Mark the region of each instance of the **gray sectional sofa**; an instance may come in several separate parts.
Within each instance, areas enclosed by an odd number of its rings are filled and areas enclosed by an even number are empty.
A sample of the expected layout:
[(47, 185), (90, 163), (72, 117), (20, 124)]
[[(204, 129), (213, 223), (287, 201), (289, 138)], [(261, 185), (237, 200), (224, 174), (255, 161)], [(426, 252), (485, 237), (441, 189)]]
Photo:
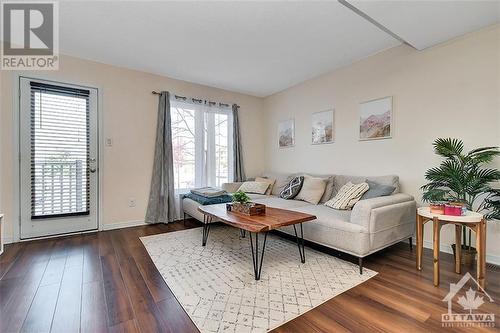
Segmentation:
[[(317, 220), (303, 224), (304, 239), (343, 252), (348, 253), (359, 258), (360, 274), (362, 270), (362, 259), (373, 253), (403, 240), (411, 238), (414, 233), (415, 223), (416, 202), (412, 196), (399, 192), (399, 176), (364, 177), (339, 175), (320, 175), (320, 177), (328, 177), (330, 184), (330, 191), (317, 206), (304, 201), (294, 200), (285, 200), (278, 197), (281, 190), (295, 174), (289, 175), (267, 173), (263, 175), (268, 178), (277, 179), (270, 195), (248, 194), (253, 201), (267, 206), (297, 211), (315, 215)], [(396, 188), (392, 195), (362, 200), (355, 204), (352, 210), (336, 210), (323, 205), (324, 200), (335, 196), (341, 187), (349, 181), (356, 184), (364, 181), (367, 179), (380, 184), (391, 185)], [(203, 216), (198, 211), (198, 203), (190, 199), (184, 198), (182, 204), (182, 212), (203, 222)], [(229, 183), (222, 186), (230, 193), (237, 191), (241, 183)], [(294, 236), (293, 227), (285, 227), (279, 230)]]

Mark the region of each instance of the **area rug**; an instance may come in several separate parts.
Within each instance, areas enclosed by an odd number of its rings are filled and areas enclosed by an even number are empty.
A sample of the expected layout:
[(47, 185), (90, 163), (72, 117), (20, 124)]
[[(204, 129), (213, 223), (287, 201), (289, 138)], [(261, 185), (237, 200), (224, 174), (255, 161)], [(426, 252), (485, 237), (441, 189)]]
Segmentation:
[(260, 281), (255, 281), (249, 241), (249, 237), (240, 238), (238, 229), (227, 226), (212, 225), (206, 247), (201, 246), (202, 229), (198, 228), (143, 237), (141, 239), (159, 272), (186, 312), (201, 332), (266, 332), (310, 310), (328, 300), (376, 275), (373, 271), (366, 268), (360, 276), (358, 266), (306, 247), (306, 262), (301, 264), (297, 244), (275, 235), (268, 235)]

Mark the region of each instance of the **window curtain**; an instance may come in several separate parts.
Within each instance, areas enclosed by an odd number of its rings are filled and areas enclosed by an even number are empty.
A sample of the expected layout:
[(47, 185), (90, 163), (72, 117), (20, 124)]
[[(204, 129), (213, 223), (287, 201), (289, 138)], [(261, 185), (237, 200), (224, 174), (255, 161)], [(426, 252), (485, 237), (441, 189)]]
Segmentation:
[(238, 112), (239, 106), (235, 104), (232, 105), (233, 121), (233, 163), (234, 181), (237, 182), (245, 181), (246, 179), (243, 162), (243, 157), (240, 133), (239, 119)]
[(171, 120), (170, 99), (169, 92), (161, 91), (159, 98), (155, 148), (153, 170), (149, 200), (145, 220), (146, 223), (168, 223), (175, 219), (175, 205), (174, 180), (172, 143)]

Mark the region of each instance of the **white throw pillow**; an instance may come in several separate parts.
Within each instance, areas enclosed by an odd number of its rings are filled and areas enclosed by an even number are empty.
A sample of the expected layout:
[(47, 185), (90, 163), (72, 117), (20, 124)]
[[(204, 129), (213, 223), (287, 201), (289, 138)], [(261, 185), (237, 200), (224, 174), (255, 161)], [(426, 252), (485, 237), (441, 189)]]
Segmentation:
[(317, 205), (320, 200), (325, 192), (326, 184), (325, 179), (321, 178), (316, 178), (305, 175), (303, 184), (301, 190), (295, 198), (296, 200), (300, 200), (308, 202)]
[(350, 210), (360, 199), (363, 194), (369, 189), (369, 185), (366, 183), (354, 184), (348, 181), (339, 191), (335, 197), (325, 203), (326, 206), (336, 209), (341, 210)]
[(268, 188), (265, 193), (266, 195), (270, 195), (271, 193), (276, 180), (275, 179), (271, 179), (267, 178), (258, 177), (254, 180), (257, 182), (263, 182), (269, 184)]
[(269, 186), (269, 183), (263, 182), (251, 181), (247, 181), (242, 184), (238, 190), (247, 193), (261, 194), (265, 194)]

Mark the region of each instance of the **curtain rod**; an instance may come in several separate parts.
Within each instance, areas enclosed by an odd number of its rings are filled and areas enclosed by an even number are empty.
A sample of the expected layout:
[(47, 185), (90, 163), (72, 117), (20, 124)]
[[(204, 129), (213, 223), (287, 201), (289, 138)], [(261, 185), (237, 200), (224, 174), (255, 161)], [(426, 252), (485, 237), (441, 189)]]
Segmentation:
[[(176, 95), (173, 96), (177, 99), (187, 100), (187, 97)], [(192, 98), (193, 101), (200, 103), (201, 103), (204, 101), (202, 99), (198, 99)], [(219, 106), (224, 106), (229, 107), (230, 105), (226, 103), (224, 103), (218, 102)], [(217, 102), (207, 101), (204, 102), (209, 102), (208, 103), (209, 105), (213, 105), (217, 104)], [(160, 95), (161, 93), (156, 91), (152, 91), (152, 94), (156, 95)], [(236, 104), (236, 108), (240, 108), (240, 106)]]

